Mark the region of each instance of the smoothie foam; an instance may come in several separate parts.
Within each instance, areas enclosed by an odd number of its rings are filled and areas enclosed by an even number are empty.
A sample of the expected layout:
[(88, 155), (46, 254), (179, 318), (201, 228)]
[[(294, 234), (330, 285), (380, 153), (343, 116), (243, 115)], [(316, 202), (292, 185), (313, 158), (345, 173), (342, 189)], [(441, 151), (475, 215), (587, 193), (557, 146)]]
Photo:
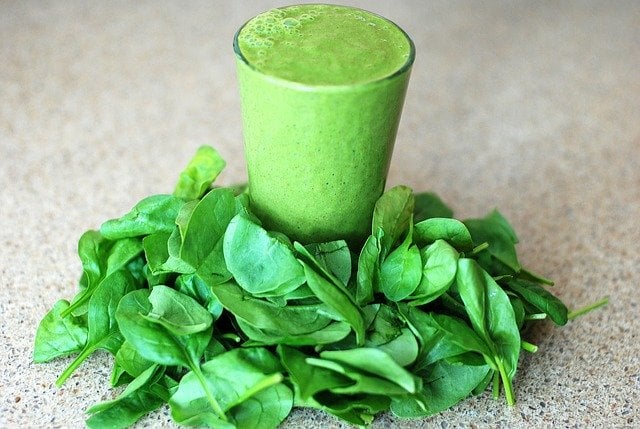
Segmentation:
[(240, 51), (248, 63), (258, 70), (269, 75), (291, 81), (316, 85), (335, 85), (361, 83), (384, 78), (398, 71), (408, 62), (411, 55), (411, 44), (406, 35), (393, 23), (374, 14), (353, 8), (325, 5), (302, 5), (270, 10), (255, 17), (242, 28), (237, 39)]

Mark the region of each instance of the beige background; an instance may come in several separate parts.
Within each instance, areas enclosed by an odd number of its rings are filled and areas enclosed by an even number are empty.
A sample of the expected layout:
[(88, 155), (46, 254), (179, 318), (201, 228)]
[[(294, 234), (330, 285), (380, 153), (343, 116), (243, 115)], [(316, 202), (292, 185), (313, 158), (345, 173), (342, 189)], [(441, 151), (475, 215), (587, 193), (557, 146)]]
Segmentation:
[[(536, 355), (524, 355), (516, 382), (517, 406), (511, 409), (483, 394), (431, 419), (410, 422), (382, 416), (374, 427), (631, 427), (640, 425), (639, 294), (640, 274), (640, 1), (461, 2), (441, 1), (369, 2), (344, 0), (391, 18), (407, 30), (417, 45), (417, 55), (388, 184), (407, 184), (418, 190), (433, 190), (454, 207), (458, 217), (480, 216), (497, 206), (512, 222), (521, 239), (520, 256), (525, 265), (556, 280), (555, 293), (574, 308), (610, 294), (612, 304), (561, 329), (545, 323), (534, 330), (530, 339), (541, 348)], [(107, 386), (110, 358), (104, 353), (92, 358), (59, 390), (52, 384), (69, 360), (36, 366), (29, 361), (36, 323), (59, 297), (71, 298), (81, 269), (74, 249), (81, 232), (122, 214), (146, 194), (170, 192), (178, 173), (200, 144), (214, 144), (230, 164), (220, 181), (229, 184), (245, 180), (239, 108), (231, 42), (235, 30), (252, 15), (283, 2), (267, 1), (152, 2), (0, 1), (0, 427), (82, 427), (85, 407), (115, 395)], [(295, 411), (284, 427), (344, 427), (341, 423), (320, 413)], [(165, 408), (141, 421), (139, 426), (172, 427)]]

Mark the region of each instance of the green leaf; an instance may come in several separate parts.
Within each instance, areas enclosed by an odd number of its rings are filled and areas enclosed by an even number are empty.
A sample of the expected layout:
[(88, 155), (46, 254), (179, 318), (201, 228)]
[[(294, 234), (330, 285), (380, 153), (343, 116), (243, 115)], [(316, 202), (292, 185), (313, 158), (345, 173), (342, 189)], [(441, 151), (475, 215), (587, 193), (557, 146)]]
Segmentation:
[(418, 247), (412, 244), (411, 226), (402, 244), (391, 252), (382, 262), (380, 269), (380, 289), (389, 300), (394, 301), (399, 301), (411, 295), (418, 286), (422, 277), (422, 261)]
[(549, 316), (557, 325), (565, 325), (568, 320), (568, 310), (563, 302), (541, 286), (525, 280), (513, 279), (508, 282), (509, 288), (519, 295), (521, 298)]
[(278, 332), (284, 335), (301, 335), (315, 332), (325, 327), (331, 323), (331, 318), (319, 313), (319, 305), (288, 305), (283, 308), (265, 300), (254, 298), (233, 282), (212, 286), (212, 291), (223, 306), (235, 316), (243, 319), (254, 327), (269, 331)]
[(320, 353), (321, 358), (349, 365), (350, 366), (393, 382), (408, 392), (413, 393), (417, 391), (421, 386), (414, 376), (400, 365), (387, 353), (379, 349), (363, 347), (349, 350), (329, 351), (325, 351)]
[(148, 298), (152, 306), (148, 314), (142, 316), (146, 319), (162, 326), (171, 333), (179, 336), (193, 334), (209, 329), (213, 321), (212, 315), (192, 298), (173, 289), (162, 285), (158, 285), (153, 288)]
[[(153, 307), (149, 299), (150, 291), (142, 288), (126, 295), (120, 300), (116, 312), (116, 319), (123, 336), (136, 350), (141, 357), (152, 362), (164, 365), (192, 367), (202, 355), (211, 337), (211, 328), (188, 335), (177, 335), (168, 330), (155, 319), (147, 317)], [(199, 305), (194, 301), (194, 308)]]
[(439, 239), (424, 249), (422, 253), (422, 258), (425, 262), (423, 267), (421, 280), (412, 297), (412, 305), (423, 305), (436, 299), (446, 292), (454, 282), (456, 276), (459, 253), (444, 240)]
[(231, 189), (219, 188), (210, 191), (198, 202), (190, 213), (186, 214), (184, 219), (177, 220), (182, 239), (179, 256), (184, 261), (196, 269), (202, 265), (206, 260), (211, 258), (210, 254), (215, 250), (218, 254), (218, 260), (223, 260), (222, 249), (222, 243), (218, 244), (223, 238), (225, 232), (231, 220), (235, 214), (235, 198)]
[(98, 349), (103, 349), (115, 354), (123, 341), (115, 319), (116, 306), (123, 296), (136, 287), (132, 275), (123, 271), (117, 271), (105, 279), (96, 289), (89, 301), (87, 317), (88, 332), (86, 344), (81, 352), (55, 382), (60, 387), (66, 380), (88, 356)]
[(165, 401), (159, 394), (158, 390), (165, 389), (156, 385), (153, 387), (143, 387), (124, 397), (115, 401), (110, 401), (109, 406), (94, 413), (87, 419), (86, 424), (90, 429), (123, 429), (131, 426), (143, 416), (161, 407)]
[(351, 325), (356, 336), (356, 341), (359, 346), (364, 343), (365, 328), (362, 314), (359, 308), (355, 303), (353, 297), (344, 289), (326, 279), (315, 271), (304, 261), (300, 261), (304, 268), (307, 283), (316, 296), (339, 316), (341, 320)]
[(173, 228), (175, 219), (180, 209), (184, 203), (181, 199), (171, 195), (153, 195), (143, 199), (134, 206), (130, 212), (119, 218), (109, 220), (103, 223), (100, 228), (100, 232), (106, 239), (115, 240), (130, 237), (138, 237), (160, 232), (170, 233)]
[(465, 220), (464, 223), (470, 232), (475, 244), (480, 244), (486, 242), (490, 245), (487, 250), (489, 254), (515, 272), (519, 271), (521, 267), (516, 254), (515, 245), (518, 241), (517, 237), (511, 226), (505, 218), (496, 210), (485, 217), (480, 219), (473, 219)]
[(429, 218), (449, 218), (453, 217), (453, 211), (445, 204), (442, 201), (435, 193), (425, 192), (415, 194), (414, 222), (419, 222)]
[(477, 262), (471, 259), (461, 258), (458, 262), (457, 283), (459, 292), (473, 327), (483, 339), (490, 349), (500, 373), (508, 403), (512, 404), (514, 400), (511, 388), (511, 383), (515, 374), (519, 356), (521, 340), (513, 308), (507, 295), (493, 279), (493, 278), (480, 267)]
[[(440, 360), (426, 368), (421, 369), (418, 374), (423, 380), (423, 387), (419, 395), (409, 395), (393, 398), (391, 404), (391, 412), (400, 418), (420, 418), (433, 415), (451, 407), (470, 395), (476, 386), (483, 381), (490, 369), (487, 365), (477, 366), (449, 364), (444, 360)], [(422, 398), (427, 399), (422, 402)]]
[(356, 301), (360, 306), (365, 305), (373, 301), (374, 296), (374, 292), (379, 288), (380, 264), (379, 260), (381, 252), (381, 247), (380, 242), (375, 235), (370, 235), (366, 241), (361, 251), (358, 262), (356, 296)]
[(352, 380), (334, 371), (324, 368), (309, 364), (307, 361), (308, 356), (296, 349), (284, 346), (278, 346), (277, 350), (281, 360), (300, 396), (302, 400), (307, 400), (317, 393), (322, 391), (331, 390), (335, 388), (348, 386), (355, 384)]
[(65, 300), (59, 300), (40, 322), (37, 329), (34, 342), (33, 359), (35, 363), (41, 363), (50, 361), (56, 358), (65, 356), (81, 351), (87, 340), (87, 334), (88, 332), (85, 319), (71, 315), (62, 318), (61, 313), (69, 307), (69, 302)]
[(86, 231), (78, 243), (78, 251), (83, 267), (83, 278), (84, 288), (78, 293), (69, 307), (62, 312), (63, 317), (80, 310), (90, 299), (95, 290), (114, 273), (124, 268), (142, 252), (142, 242), (136, 238), (126, 238), (115, 241), (107, 240), (95, 231)]
[(277, 290), (279, 295), (292, 291), (305, 282), (304, 269), (296, 259), (293, 253), (287, 246), (268, 234), (268, 232), (242, 215), (236, 215), (230, 223), (224, 237), (224, 257), (228, 268), (239, 285), (250, 293), (266, 296), (270, 292)]
[[(290, 412), (293, 402), (292, 392), (284, 385), (280, 383), (283, 376), (279, 373), (270, 371), (280, 366), (278, 362), (266, 349), (258, 348), (243, 349), (238, 348), (216, 356), (201, 366), (203, 378), (209, 390), (214, 396), (222, 411), (230, 415), (239, 427), (254, 427), (261, 418), (265, 427), (276, 427)], [(195, 373), (189, 372), (181, 380), (178, 388), (169, 400), (173, 418), (178, 423), (188, 425), (203, 425), (211, 427), (226, 427), (223, 421), (212, 410), (207, 399), (203, 386)]]
[(372, 235), (377, 235), (379, 227), (384, 233), (380, 243), (383, 256), (389, 253), (393, 246), (408, 229), (412, 221), (412, 217), (415, 204), (414, 197), (412, 190), (405, 186), (397, 186), (385, 192), (378, 200), (375, 205), (372, 223)]
[(305, 246), (308, 251), (325, 270), (335, 276), (343, 284), (348, 285), (352, 270), (351, 263), (351, 253), (344, 239), (331, 242), (310, 244)]
[(439, 240), (444, 240), (457, 249), (464, 251), (470, 251), (473, 247), (473, 243), (470, 232), (464, 224), (456, 219), (444, 218), (431, 218), (415, 223), (414, 232), (415, 241), (419, 244), (429, 244)]
[(178, 181), (174, 190), (173, 195), (184, 200), (191, 200), (201, 198), (225, 167), (226, 163), (221, 157), (215, 149), (209, 146), (201, 146), (185, 168), (180, 174)]
[(243, 319), (236, 318), (239, 327), (242, 331), (251, 340), (245, 344), (245, 346), (268, 345), (274, 345), (279, 344), (295, 346), (316, 346), (324, 344), (331, 344), (339, 341), (345, 338), (351, 331), (350, 325), (344, 322), (337, 322), (331, 323), (323, 328), (312, 332), (294, 335), (289, 334), (278, 331), (274, 331), (266, 329), (261, 329), (250, 324)]
[(115, 356), (115, 362), (116, 366), (120, 367), (130, 375), (137, 378), (140, 375), (154, 364), (140, 355), (135, 347), (127, 341), (124, 341), (120, 348), (118, 350)]

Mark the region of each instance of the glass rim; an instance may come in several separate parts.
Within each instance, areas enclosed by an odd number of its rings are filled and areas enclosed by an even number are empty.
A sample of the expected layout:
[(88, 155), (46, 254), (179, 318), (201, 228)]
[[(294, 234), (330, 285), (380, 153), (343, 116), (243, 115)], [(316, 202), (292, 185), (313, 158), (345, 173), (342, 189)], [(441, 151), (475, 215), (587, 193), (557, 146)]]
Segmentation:
[(337, 7), (348, 9), (352, 9), (368, 13), (389, 23), (400, 31), (404, 36), (409, 44), (409, 54), (405, 62), (396, 70), (392, 73), (375, 79), (360, 82), (339, 84), (314, 84), (296, 81), (276, 76), (262, 71), (257, 68), (245, 57), (240, 48), (238, 40), (239, 35), (249, 22), (259, 15), (255, 15), (244, 23), (235, 33), (233, 40), (233, 49), (237, 58), (254, 71), (266, 77), (271, 80), (281, 83), (282, 85), (300, 89), (307, 89), (316, 91), (320, 89), (333, 90), (338, 90), (344, 88), (350, 89), (378, 84), (390, 80), (407, 72), (409, 72), (415, 60), (415, 56), (416, 52), (414, 43), (410, 36), (396, 23), (385, 17), (370, 11), (357, 7), (334, 4), (318, 3), (307, 3), (303, 4), (295, 4), (278, 7), (274, 9), (285, 9), (295, 6), (308, 6), (319, 5)]

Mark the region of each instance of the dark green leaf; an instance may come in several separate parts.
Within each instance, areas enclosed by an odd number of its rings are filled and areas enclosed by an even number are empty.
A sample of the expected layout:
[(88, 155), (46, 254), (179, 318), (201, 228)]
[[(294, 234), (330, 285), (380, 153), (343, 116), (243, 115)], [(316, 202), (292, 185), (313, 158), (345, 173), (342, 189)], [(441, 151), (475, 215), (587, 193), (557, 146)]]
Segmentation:
[(545, 313), (558, 325), (563, 325), (567, 323), (568, 319), (568, 310), (564, 303), (541, 286), (537, 284), (524, 280), (517, 279), (513, 279), (508, 282), (509, 288), (518, 294), (524, 300), (532, 305), (539, 310)]
[(473, 219), (465, 220), (464, 223), (470, 232), (474, 242), (477, 245), (485, 242), (489, 244), (487, 251), (500, 262), (508, 267), (515, 272), (519, 271), (521, 267), (516, 254), (515, 245), (518, 241), (514, 231), (506, 219), (496, 210), (485, 217), (480, 219)]
[(445, 204), (442, 201), (436, 194), (428, 192), (424, 192), (415, 194), (414, 222), (419, 222), (429, 218), (449, 218), (453, 217), (453, 211)]
[[(418, 375), (423, 378), (423, 386), (420, 396), (405, 395), (401, 397), (393, 398), (391, 404), (391, 412), (397, 416), (405, 418), (414, 418), (431, 416), (452, 406), (469, 396), (477, 385), (482, 382), (490, 370), (487, 365), (477, 366), (449, 364), (442, 359), (419, 371)], [(422, 398), (427, 399), (422, 402)]]

